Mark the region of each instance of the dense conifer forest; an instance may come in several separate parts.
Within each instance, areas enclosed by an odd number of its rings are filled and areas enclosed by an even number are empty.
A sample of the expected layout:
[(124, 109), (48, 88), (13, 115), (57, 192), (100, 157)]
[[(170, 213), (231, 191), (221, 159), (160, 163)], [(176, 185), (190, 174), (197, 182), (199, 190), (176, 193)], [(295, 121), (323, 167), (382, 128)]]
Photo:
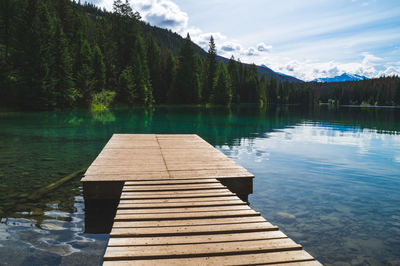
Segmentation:
[(11, 107), (27, 110), (49, 110), (82, 107), (101, 108), (111, 106), (122, 106), (168, 104), (209, 104), (228, 105), (232, 103), (281, 104), (297, 104), (310, 105), (325, 102), (341, 104), (400, 105), (400, 78), (390, 77), (353, 82), (323, 84), (317, 83), (290, 82), (268, 77), (260, 73), (255, 65), (244, 64), (232, 57), (226, 64), (218, 60), (214, 39), (210, 35), (209, 50), (205, 52), (191, 42), (189, 34), (183, 39), (175, 33), (145, 24), (141, 21), (140, 14), (132, 10), (128, 1), (114, 0), (113, 12), (107, 12), (87, 3), (83, 4), (68, 0), (0, 0), (0, 105), (6, 107)]

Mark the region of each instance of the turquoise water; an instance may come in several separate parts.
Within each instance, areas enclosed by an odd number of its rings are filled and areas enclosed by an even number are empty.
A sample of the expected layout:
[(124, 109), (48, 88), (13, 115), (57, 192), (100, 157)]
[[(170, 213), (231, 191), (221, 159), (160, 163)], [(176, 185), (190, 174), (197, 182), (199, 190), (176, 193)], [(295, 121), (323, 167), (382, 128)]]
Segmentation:
[(196, 133), (254, 174), (254, 192), (249, 198), (251, 206), (296, 241), (323, 263), (335, 265), (400, 265), (400, 110), (393, 108), (352, 108), (330, 109), (325, 107), (303, 110), (297, 107), (283, 107), (268, 109), (251, 106), (241, 106), (232, 108), (172, 107), (121, 109), (106, 112), (74, 111), (26, 113), (0, 112), (0, 265), (95, 265), (100, 263), (108, 239), (107, 235), (84, 234), (84, 207), (79, 177), (35, 201), (27, 200), (28, 196), (42, 187), (90, 164), (113, 133)]

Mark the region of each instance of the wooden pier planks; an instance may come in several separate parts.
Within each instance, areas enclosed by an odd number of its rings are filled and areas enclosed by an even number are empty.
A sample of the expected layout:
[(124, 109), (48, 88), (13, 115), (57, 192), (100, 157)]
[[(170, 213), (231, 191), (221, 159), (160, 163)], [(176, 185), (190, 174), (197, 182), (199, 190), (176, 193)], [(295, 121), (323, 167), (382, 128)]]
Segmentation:
[(98, 156), (87, 170), (81, 182), (100, 181), (141, 181), (172, 179), (186, 179), (234, 178), (238, 177), (253, 178), (254, 176), (245, 169), (227, 157), (197, 135), (167, 135), (145, 134), (114, 134)]
[[(269, 223), (225, 187), (219, 185), (211, 179), (188, 179), (177, 182), (173, 180), (126, 182), (118, 208), (107, 249), (104, 256), (104, 265), (108, 266), (113, 265), (240, 265), (284, 263), (288, 265), (320, 265), (314, 258), (284, 234), (275, 226)], [(138, 192), (141, 196), (131, 199), (124, 199), (124, 195), (134, 195)], [(193, 195), (193, 185), (203, 193)], [(187, 190), (187, 198), (179, 197)], [(151, 191), (151, 194), (140, 194), (143, 191)], [(132, 188), (139, 188), (136, 192), (132, 192)], [(226, 196), (220, 192), (231, 195)]]
[(112, 199), (120, 200), (104, 258), (104, 265), (253, 265), (268, 264), (291, 265), (320, 265), (313, 257), (266, 220), (257, 212), (252, 209), (237, 196), (245, 197), (252, 192), (252, 181), (253, 175), (196, 135), (171, 135), (139, 134), (133, 135), (115, 134), (110, 140), (89, 168), (82, 179), (84, 191), (85, 200)]

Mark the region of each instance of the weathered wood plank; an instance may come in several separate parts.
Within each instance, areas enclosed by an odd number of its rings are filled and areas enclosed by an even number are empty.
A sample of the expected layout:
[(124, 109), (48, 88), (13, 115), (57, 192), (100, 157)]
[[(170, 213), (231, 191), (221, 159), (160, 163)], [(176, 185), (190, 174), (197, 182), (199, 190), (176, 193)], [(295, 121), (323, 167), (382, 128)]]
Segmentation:
[(214, 184), (191, 184), (169, 185), (158, 185), (136, 186), (124, 186), (123, 191), (124, 192), (133, 192), (152, 191), (156, 192), (161, 191), (183, 191), (202, 190), (207, 189), (207, 190), (227, 188), (220, 183), (216, 183)]
[(104, 260), (123, 259), (139, 259), (144, 257), (147, 258), (168, 257), (191, 256), (233, 255), (243, 252), (247, 253), (252, 252), (265, 252), (280, 251), (297, 250), (301, 248), (301, 246), (297, 244), (292, 240), (287, 238), (282, 239), (256, 240), (248, 241), (244, 241), (240, 243), (236, 242), (214, 243), (205, 243), (189, 245), (183, 244), (184, 245), (142, 246), (108, 247), (104, 256)]
[(192, 212), (196, 212), (217, 211), (238, 210), (251, 210), (251, 208), (247, 205), (232, 205), (228, 206), (214, 206), (203, 207), (181, 208), (175, 208), (145, 209), (118, 209), (116, 214), (129, 214), (150, 213), (173, 213)]
[(280, 263), (286, 263), (295, 261), (298, 264), (288, 264), (291, 266), (319, 266), (321, 264), (314, 260), (310, 254), (303, 250), (294, 250), (292, 251), (274, 252), (250, 254), (241, 254), (225, 256), (199, 257), (184, 258), (162, 259), (131, 260), (105, 261), (103, 265), (106, 266), (119, 266), (134, 265), (141, 266), (164, 265), (184, 266), (189, 265), (217, 265), (221, 266), (228, 265), (256, 265), (273, 264), (286, 265)]
[[(141, 199), (135, 200), (123, 199), (119, 202), (122, 203), (127, 204), (146, 203), (185, 203), (200, 202), (203, 204), (216, 202), (215, 201), (221, 202), (222, 201), (227, 201), (238, 202), (248, 204), (241, 200), (236, 196), (219, 196), (217, 197), (209, 197), (205, 198), (199, 197), (183, 199), (178, 198), (164, 199)], [(124, 192), (123, 195), (130, 193), (131, 192)], [(173, 193), (174, 195), (179, 194), (177, 193)], [(180, 194), (184, 194), (186, 193), (178, 193)], [(162, 193), (158, 193), (156, 194), (160, 194)]]
[(231, 210), (215, 212), (195, 212), (173, 213), (150, 213), (128, 214), (117, 214), (114, 219), (114, 221), (120, 221), (127, 220), (131, 221), (138, 220), (136, 221), (157, 220), (165, 220), (188, 219), (194, 219), (198, 218), (209, 219), (221, 217), (234, 217), (255, 216), (259, 216), (260, 213), (250, 209), (248, 210)]
[(212, 178), (217, 178), (238, 177), (247, 177), (252, 178), (255, 176), (243, 169), (235, 168), (233, 169), (227, 169), (205, 170), (190, 170), (174, 171), (170, 170), (169, 173), (171, 178), (177, 178), (188, 177), (199, 178), (203, 177)]
[(202, 219), (173, 220), (163, 221), (162, 220), (156, 221), (115, 221), (113, 225), (114, 228), (145, 227), (155, 227), (178, 226), (186, 226), (209, 225), (232, 224), (248, 223), (252, 223), (267, 222), (264, 218), (260, 216), (254, 216), (250, 217), (246, 217), (224, 218)]
[(146, 172), (142, 171), (144, 172), (140, 172), (125, 174), (108, 174), (100, 173), (91, 175), (85, 174), (85, 175), (81, 180), (81, 182), (96, 182), (119, 181), (140, 180), (146, 181), (147, 180), (159, 180), (166, 179), (170, 178), (168, 172), (166, 171), (152, 172)]
[(200, 202), (197, 201), (193, 202), (181, 202), (159, 203), (128, 203), (120, 202), (118, 209), (147, 208), (172, 208), (177, 207), (181, 208), (188, 207), (199, 207), (216, 206), (237, 205), (247, 205), (246, 203), (240, 200), (233, 200), (231, 201), (222, 201)]
[(209, 179), (206, 178), (202, 179), (197, 179), (169, 180), (159, 180), (151, 181), (153, 180), (145, 181), (129, 181), (125, 182), (125, 186), (129, 186), (146, 185), (161, 185), (166, 184), (170, 185), (183, 184), (194, 184), (213, 183), (219, 183), (219, 181), (215, 179)]
[(198, 191), (193, 192), (193, 191), (182, 193), (166, 193), (163, 191), (165, 193), (144, 192), (131, 192), (123, 192), (121, 195), (121, 199), (158, 199), (179, 198), (196, 198), (213, 197), (234, 196), (236, 195), (232, 193), (227, 191), (205, 192), (196, 192)]
[(198, 136), (186, 134), (176, 135), (141, 134), (134, 135), (114, 134), (87, 171), (83, 179), (84, 189), (88, 189), (90, 184), (104, 192), (108, 188), (98, 184), (118, 184), (118, 190), (113, 194), (121, 196), (105, 256), (105, 265), (154, 265), (158, 264), (175, 265), (220, 265), (253, 264), (308, 265), (319, 265), (310, 254), (301, 250), (301, 246), (295, 243), (252, 209), (226, 187), (239, 194), (251, 193), (253, 175)]
[(87, 175), (96, 175), (100, 174), (104, 175), (107, 174), (111, 175), (120, 174), (139, 173), (148, 172), (159, 172), (166, 171), (167, 169), (165, 165), (151, 165), (141, 164), (143, 165), (129, 166), (124, 167), (106, 166), (102, 166), (98, 165), (94, 166), (90, 166), (86, 172)]
[(267, 231), (278, 230), (278, 227), (266, 222), (262, 223), (244, 223), (236, 224), (210, 225), (189, 226), (175, 227), (162, 227), (140, 228), (113, 228), (110, 234), (110, 237), (124, 237), (147, 236), (157, 236), (190, 235), (213, 234), (225, 234), (247, 232), (252, 232)]
[[(194, 235), (173, 236), (151, 237), (122, 237), (124, 238), (111, 237), (109, 240), (108, 246), (130, 246), (153, 245), (168, 245), (187, 244), (206, 243), (229, 242), (241, 241), (250, 240), (261, 240), (283, 238), (288, 238), (283, 232), (276, 230), (274, 231), (250, 232), (227, 234)], [(251, 217), (254, 219), (255, 217)]]

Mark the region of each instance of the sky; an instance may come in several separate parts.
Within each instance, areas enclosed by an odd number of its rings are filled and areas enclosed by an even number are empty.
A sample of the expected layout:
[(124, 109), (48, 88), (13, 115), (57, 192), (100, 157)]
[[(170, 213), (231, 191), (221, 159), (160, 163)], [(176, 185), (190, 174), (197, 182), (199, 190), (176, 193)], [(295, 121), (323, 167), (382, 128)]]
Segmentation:
[[(317, 78), (333, 77), (344, 73), (364, 75), (370, 78), (400, 74), (400, 0), (278, 0), (203, 0), (199, 1), (181, 0), (130, 0), (133, 9), (141, 14), (143, 20), (157, 26), (170, 29), (184, 36), (189, 32), (192, 40), (207, 51), (211, 34), (215, 40), (218, 54), (228, 58), (232, 56), (246, 63), (264, 64), (273, 70), (307, 81)], [(90, 2), (111, 11), (113, 0), (90, 0)]]

